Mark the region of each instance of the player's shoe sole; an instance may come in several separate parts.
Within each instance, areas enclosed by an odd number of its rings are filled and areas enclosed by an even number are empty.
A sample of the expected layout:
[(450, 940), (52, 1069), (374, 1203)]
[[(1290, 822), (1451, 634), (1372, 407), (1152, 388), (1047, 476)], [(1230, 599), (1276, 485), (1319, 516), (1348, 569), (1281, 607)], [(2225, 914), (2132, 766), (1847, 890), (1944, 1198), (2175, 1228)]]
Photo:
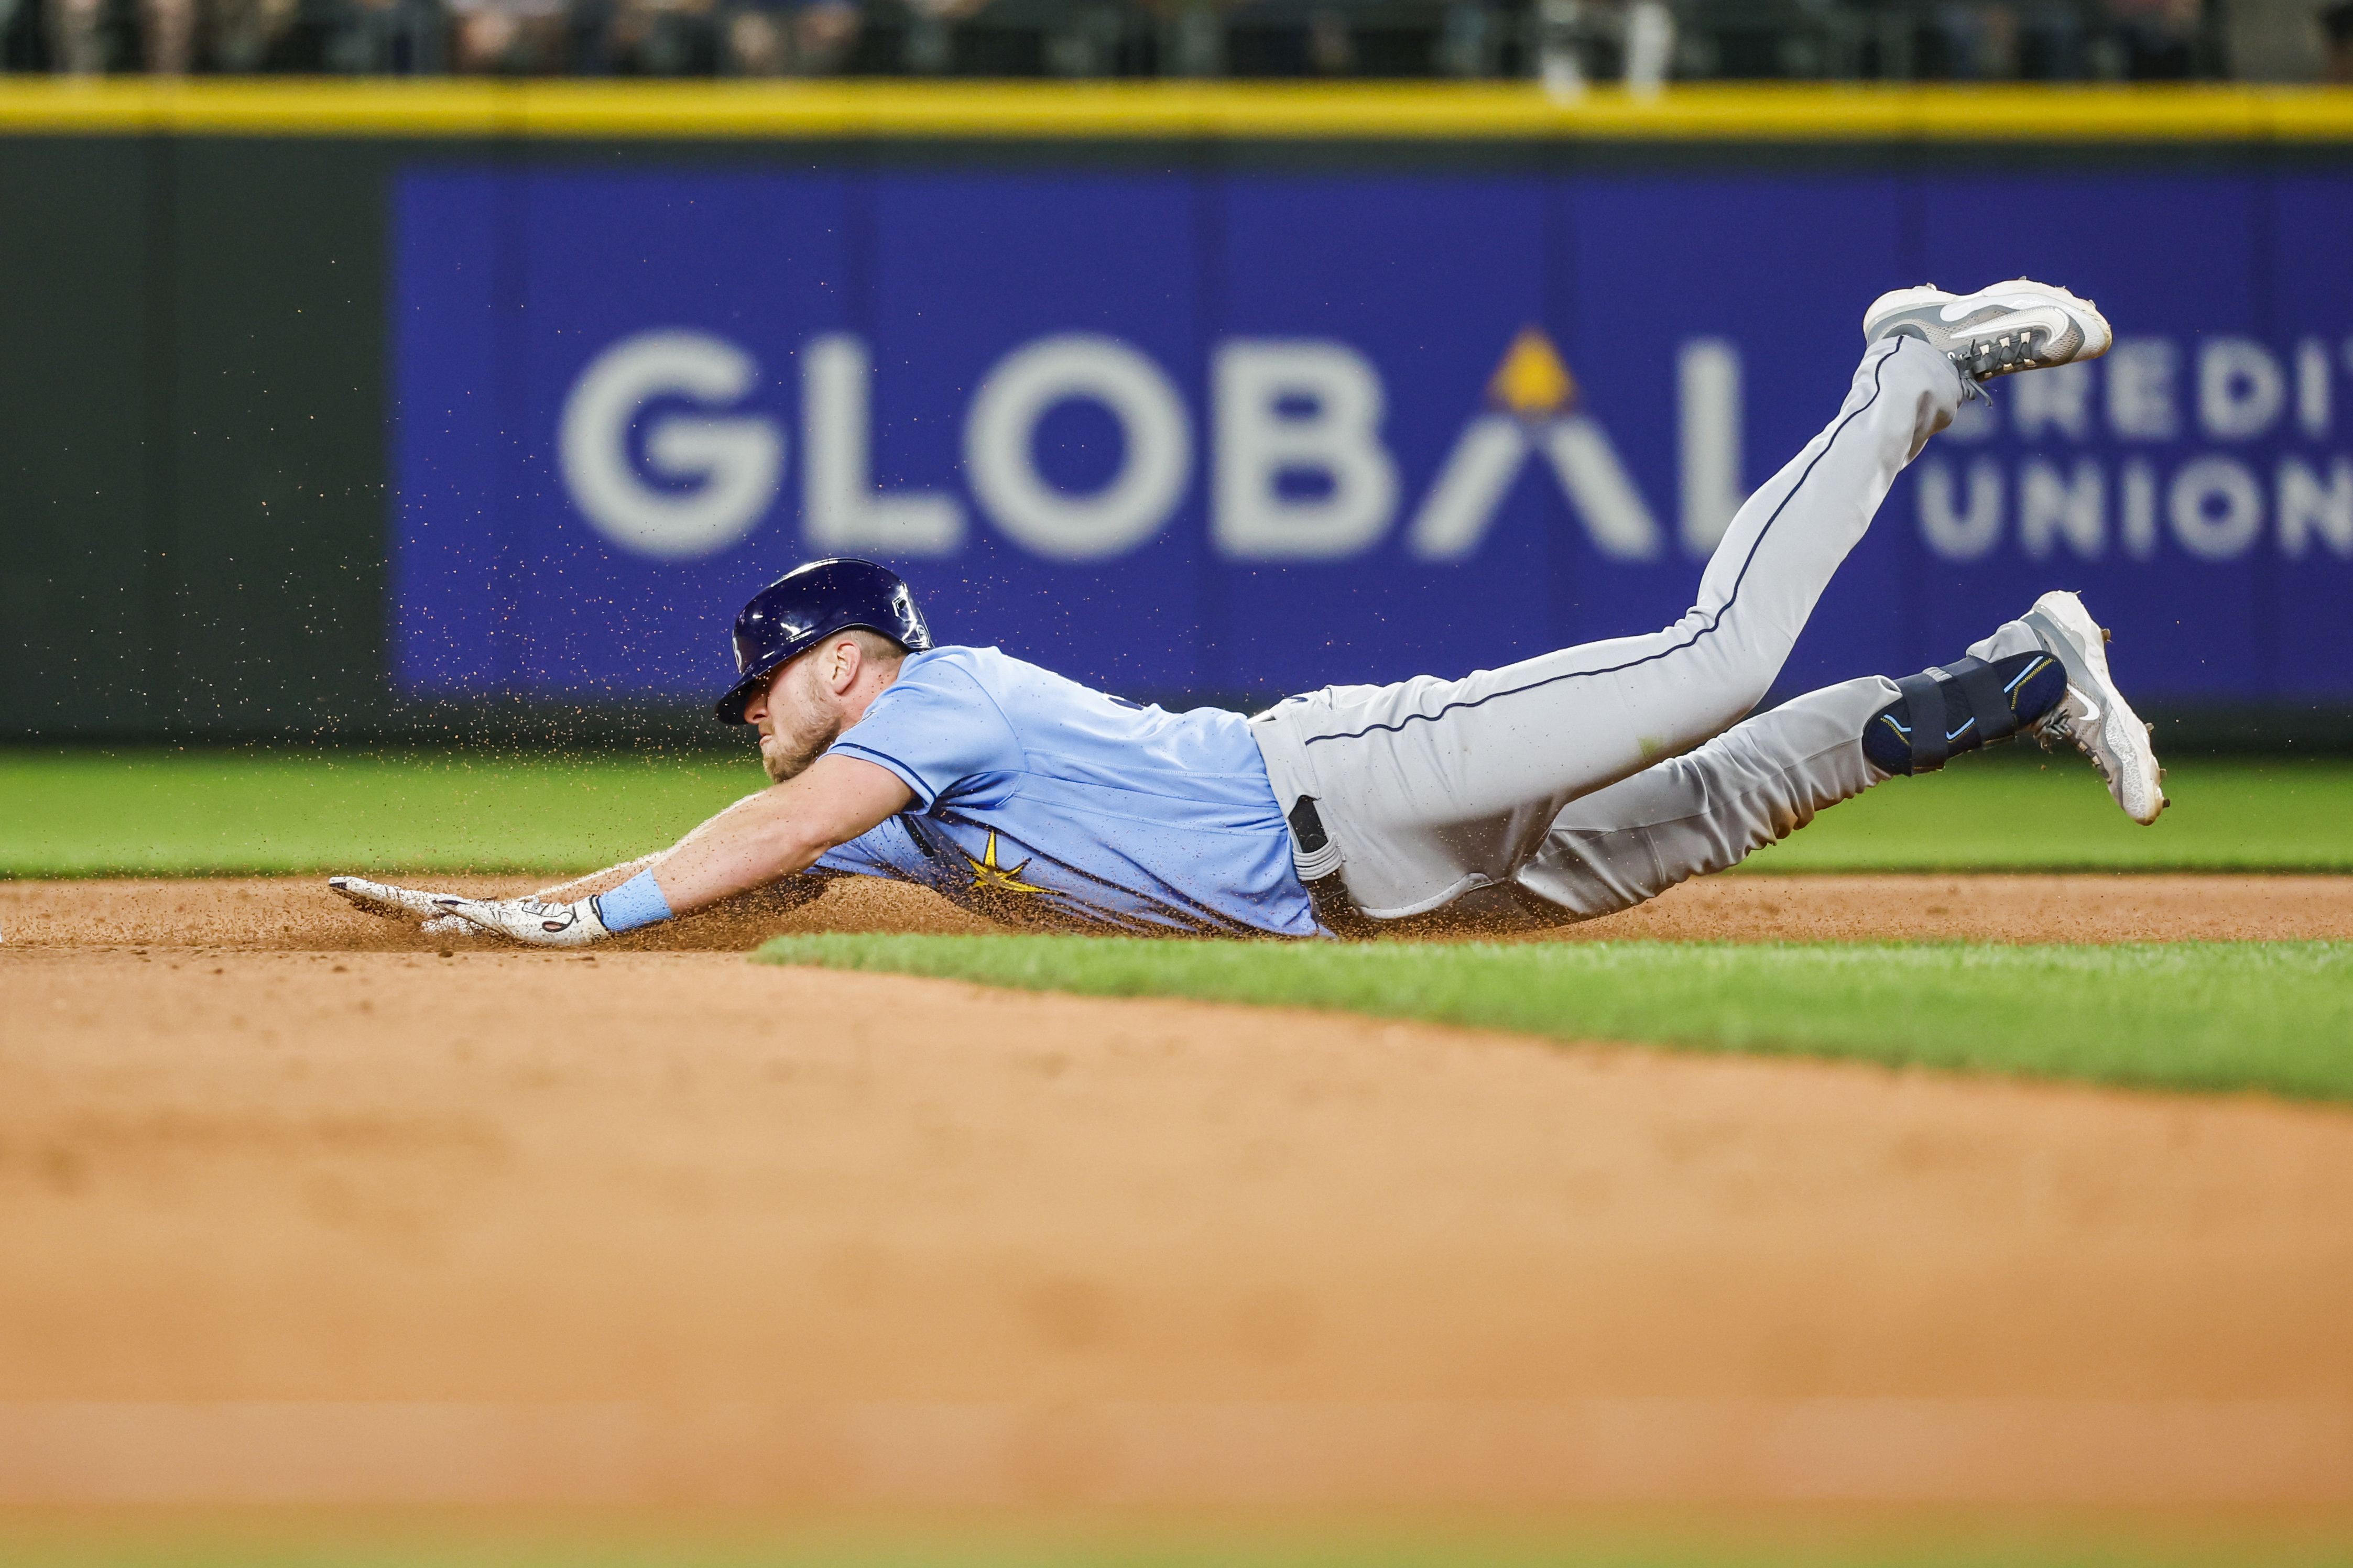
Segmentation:
[(1867, 343), (1892, 334), (1917, 337), (1948, 357), (1964, 375), (1979, 382), (2008, 374), (2100, 357), (2113, 343), (2113, 331), (2094, 305), (2063, 289), (2020, 278), (1961, 296), (1929, 287), (1900, 289), (1883, 295), (1866, 310), (1862, 328)]
[(2071, 743), (2094, 761), (2120, 807), (2137, 823), (2151, 824), (2168, 803), (2162, 794), (2162, 773), (2149, 740), (2149, 727), (2140, 721), (2112, 679), (2105, 651), (2106, 635), (2073, 592), (2044, 594), (2022, 619), (2065, 670), (2068, 689), (2058, 706), (2033, 728), (2046, 749), (2057, 741)]

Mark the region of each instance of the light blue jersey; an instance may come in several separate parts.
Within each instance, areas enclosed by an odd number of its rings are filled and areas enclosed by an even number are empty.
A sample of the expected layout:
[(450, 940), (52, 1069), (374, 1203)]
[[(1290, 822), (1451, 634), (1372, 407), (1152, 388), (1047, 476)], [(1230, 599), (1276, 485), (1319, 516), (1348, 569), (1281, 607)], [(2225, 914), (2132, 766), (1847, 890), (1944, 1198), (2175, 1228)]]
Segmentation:
[(908, 656), (895, 679), (829, 750), (887, 768), (914, 793), (913, 807), (819, 858), (812, 874), (880, 876), (924, 885), (965, 909), (1008, 923), (1049, 929), (1310, 936), (1319, 931), (1310, 900), (1293, 867), (1292, 840), (1258, 747), (1241, 716), (1214, 708), (1175, 713), (1108, 696), (990, 648), (946, 647)]

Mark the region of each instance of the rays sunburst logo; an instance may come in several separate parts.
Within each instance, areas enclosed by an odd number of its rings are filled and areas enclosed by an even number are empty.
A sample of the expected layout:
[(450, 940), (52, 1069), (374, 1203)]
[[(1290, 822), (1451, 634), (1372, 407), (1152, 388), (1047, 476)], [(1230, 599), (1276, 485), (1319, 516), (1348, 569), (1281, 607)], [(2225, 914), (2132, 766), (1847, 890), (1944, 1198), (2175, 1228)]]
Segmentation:
[(972, 875), (971, 888), (981, 890), (1031, 895), (1045, 892), (1047, 889), (1020, 880), (1021, 876), (1034, 857), (1008, 868), (999, 866), (997, 830), (989, 829), (985, 845), (983, 857), (977, 859), (959, 849)]

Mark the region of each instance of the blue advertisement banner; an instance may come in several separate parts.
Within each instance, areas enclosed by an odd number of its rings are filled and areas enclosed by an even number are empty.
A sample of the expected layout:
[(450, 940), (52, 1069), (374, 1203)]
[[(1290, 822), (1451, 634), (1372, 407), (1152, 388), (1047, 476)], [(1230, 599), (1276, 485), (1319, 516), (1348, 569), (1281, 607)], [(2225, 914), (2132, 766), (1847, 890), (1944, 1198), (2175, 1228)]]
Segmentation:
[(2119, 637), (2120, 674), (2147, 698), (2223, 701), (2353, 697), (2353, 179), (2238, 174), (1424, 177), (1032, 174), (596, 174), (479, 168), (412, 172), (397, 186), (392, 638), (396, 684), (406, 694), (701, 698), (730, 683), (725, 625), (750, 592), (804, 557), (860, 553), (902, 570), (944, 641), (988, 643), (1131, 696), (1263, 694), (1491, 666), (1571, 642), (1656, 628), (1686, 608), (1705, 555), (1740, 500), (1831, 418), (1861, 349), (1860, 313), (1881, 290), (1929, 279), (1959, 289), (2024, 273), (2096, 297), (2119, 335), (2105, 361), (2004, 379), (1906, 473), (1825, 599), (1779, 684), (1783, 691), (1947, 659), (2049, 587), (2077, 588)]

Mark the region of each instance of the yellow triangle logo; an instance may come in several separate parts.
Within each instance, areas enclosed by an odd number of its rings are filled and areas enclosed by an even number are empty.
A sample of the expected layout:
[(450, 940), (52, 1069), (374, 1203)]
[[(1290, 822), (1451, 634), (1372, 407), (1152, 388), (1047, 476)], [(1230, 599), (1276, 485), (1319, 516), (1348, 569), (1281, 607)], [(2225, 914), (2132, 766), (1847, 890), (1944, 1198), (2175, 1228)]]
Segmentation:
[(1574, 378), (1545, 332), (1535, 325), (1524, 328), (1512, 342), (1489, 386), (1489, 398), (1494, 405), (1525, 418), (1564, 413), (1576, 400), (1577, 390)]

